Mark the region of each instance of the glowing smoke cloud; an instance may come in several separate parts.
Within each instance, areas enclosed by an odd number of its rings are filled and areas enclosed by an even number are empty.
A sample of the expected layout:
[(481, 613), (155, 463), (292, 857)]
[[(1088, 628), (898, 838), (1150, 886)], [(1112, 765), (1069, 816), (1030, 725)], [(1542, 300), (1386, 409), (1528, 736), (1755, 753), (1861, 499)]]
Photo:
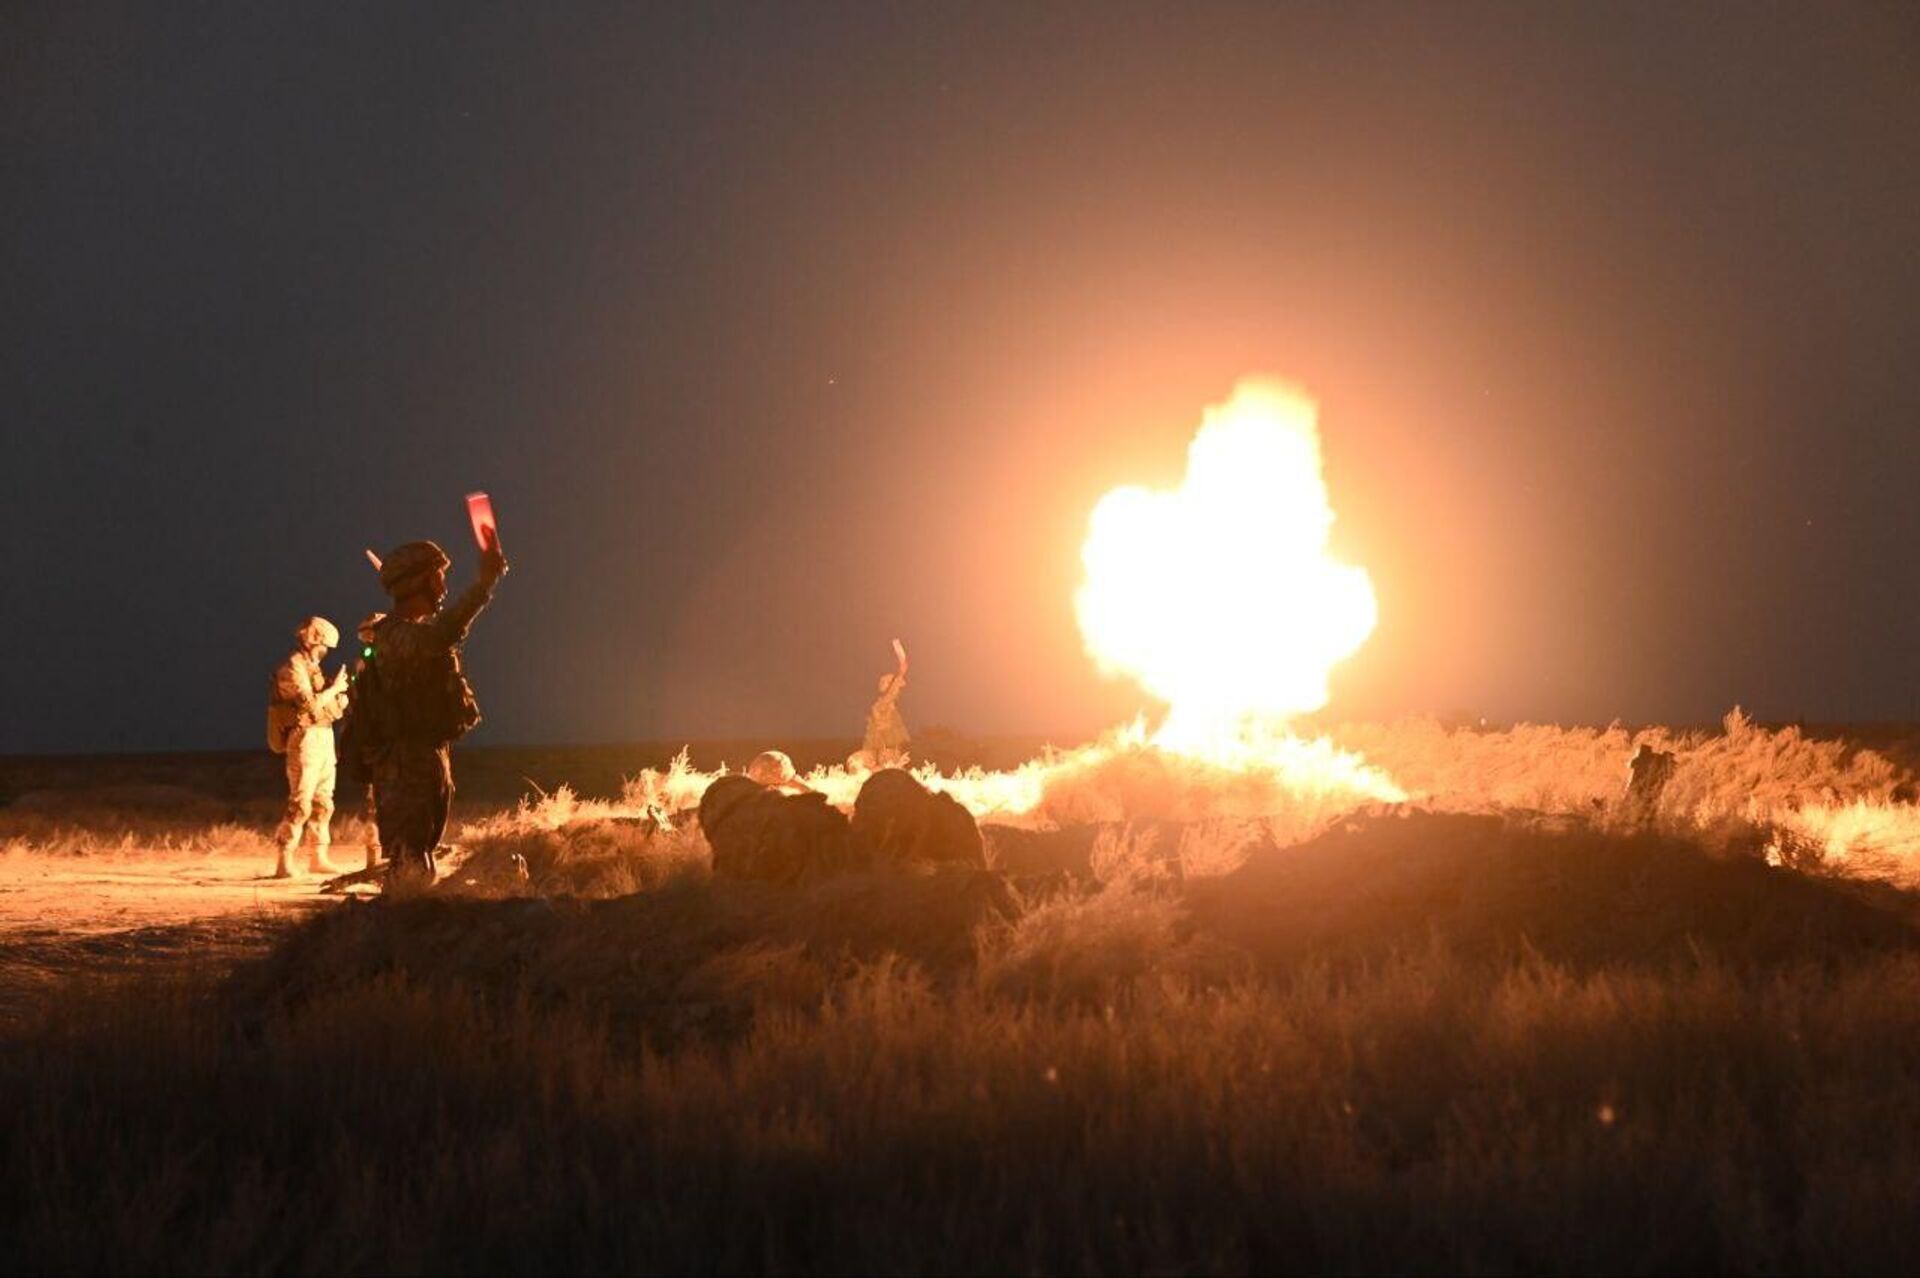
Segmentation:
[(1218, 749), (1230, 742), (1277, 732), (1287, 718), (1325, 705), (1330, 670), (1364, 642), (1378, 620), (1374, 591), (1365, 569), (1335, 562), (1326, 551), (1334, 517), (1323, 478), (1315, 403), (1296, 388), (1266, 379), (1239, 383), (1227, 403), (1210, 408), (1190, 447), (1186, 477), (1175, 491), (1122, 487), (1107, 494), (1094, 510), (1083, 554), (1086, 577), (1075, 599), (1086, 648), (1105, 673), (1131, 677), (1170, 707), (1156, 741), (1169, 749)]

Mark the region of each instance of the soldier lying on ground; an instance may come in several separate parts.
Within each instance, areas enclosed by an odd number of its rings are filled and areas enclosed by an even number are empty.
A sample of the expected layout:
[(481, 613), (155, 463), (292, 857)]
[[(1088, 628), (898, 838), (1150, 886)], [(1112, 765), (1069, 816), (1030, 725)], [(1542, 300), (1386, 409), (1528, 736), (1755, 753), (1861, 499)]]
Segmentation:
[(747, 776), (766, 788), (799, 792), (809, 792), (812, 787), (799, 777), (790, 757), (781, 750), (768, 750), (756, 755), (744, 771)]

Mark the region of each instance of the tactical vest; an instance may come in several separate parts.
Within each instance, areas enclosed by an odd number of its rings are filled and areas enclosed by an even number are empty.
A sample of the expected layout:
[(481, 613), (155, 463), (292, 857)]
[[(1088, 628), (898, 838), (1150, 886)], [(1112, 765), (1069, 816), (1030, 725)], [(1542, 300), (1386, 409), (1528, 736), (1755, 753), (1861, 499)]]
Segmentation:
[(393, 653), (395, 659), (382, 664), (382, 648), (393, 627), (411, 624), (391, 617), (374, 629), (372, 665), (379, 670), (378, 708), (370, 718), (379, 739), (437, 743), (456, 740), (482, 721), (476, 698), (463, 673), (458, 649), (406, 649)]

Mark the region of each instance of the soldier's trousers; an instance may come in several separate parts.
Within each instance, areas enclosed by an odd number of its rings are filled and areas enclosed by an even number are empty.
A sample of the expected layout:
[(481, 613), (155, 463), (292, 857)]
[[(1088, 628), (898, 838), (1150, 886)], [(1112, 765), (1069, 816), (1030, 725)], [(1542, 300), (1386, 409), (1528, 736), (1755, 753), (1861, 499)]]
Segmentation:
[(379, 841), (390, 864), (389, 875), (396, 879), (413, 877), (430, 883), (434, 872), (433, 853), (444, 835), (453, 794), (450, 752), (447, 743), (396, 742), (381, 749), (374, 758), (373, 785)]
[(329, 725), (295, 729), (288, 742), (286, 765), (289, 795), (277, 836), (282, 847), (291, 850), (298, 847), (304, 832), (310, 832), (323, 858), (330, 841), (330, 821), (333, 813), (336, 775), (336, 757), (332, 729)]

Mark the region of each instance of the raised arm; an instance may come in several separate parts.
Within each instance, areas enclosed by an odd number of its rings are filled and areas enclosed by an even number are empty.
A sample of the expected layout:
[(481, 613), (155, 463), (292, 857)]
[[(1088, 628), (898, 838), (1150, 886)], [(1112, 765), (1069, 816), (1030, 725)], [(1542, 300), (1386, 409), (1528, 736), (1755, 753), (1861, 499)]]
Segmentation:
[(464, 641), (473, 622), (490, 601), (494, 592), (495, 582), (482, 577), (467, 587), (448, 607), (444, 608), (428, 623), (438, 641), (444, 646), (452, 647)]
[(508, 565), (496, 538), (488, 550), (482, 553), (479, 578), (463, 591), (453, 604), (441, 610), (429, 623), (437, 640), (446, 646), (452, 647), (464, 641), (475, 619), (491, 600), (498, 581), (508, 572)]

